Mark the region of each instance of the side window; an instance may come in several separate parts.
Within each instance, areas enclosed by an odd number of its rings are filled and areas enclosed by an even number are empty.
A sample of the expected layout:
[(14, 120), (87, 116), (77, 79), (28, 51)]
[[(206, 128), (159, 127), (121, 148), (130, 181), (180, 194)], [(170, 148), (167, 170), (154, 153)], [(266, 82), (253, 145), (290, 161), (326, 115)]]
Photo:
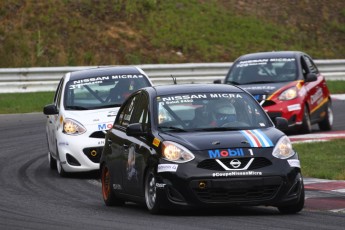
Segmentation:
[(143, 93), (139, 95), (138, 96), (136, 102), (135, 108), (131, 119), (130, 123), (141, 123), (142, 125), (143, 130), (147, 130), (148, 124), (149, 123), (148, 116), (148, 97)]
[(313, 73), (318, 74), (318, 69), (316, 65), (314, 63), (309, 57), (304, 55), (303, 58), (304, 64), (305, 62), (305, 66), (308, 70), (307, 73)]
[(61, 99), (62, 91), (64, 80), (64, 78), (62, 78), (59, 83), (58, 88), (54, 97), (54, 103), (58, 108), (60, 107), (60, 103)]
[(121, 125), (119, 126), (127, 127), (130, 123), (131, 119), (134, 109), (134, 105), (136, 100), (138, 96), (137, 94), (136, 96), (134, 96), (128, 101), (127, 102), (125, 106), (122, 111), (121, 111), (119, 115), (119, 119), (117, 121), (116, 125)]

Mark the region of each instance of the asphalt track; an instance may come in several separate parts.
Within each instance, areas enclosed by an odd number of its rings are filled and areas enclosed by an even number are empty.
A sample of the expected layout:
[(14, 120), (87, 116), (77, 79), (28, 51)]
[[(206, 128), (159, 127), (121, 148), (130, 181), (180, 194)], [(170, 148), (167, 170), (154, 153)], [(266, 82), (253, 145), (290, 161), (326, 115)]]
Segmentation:
[[(280, 215), (276, 208), (266, 207), (247, 207), (228, 209), (208, 210), (177, 211), (157, 216), (150, 215), (144, 207), (130, 203), (122, 207), (107, 208), (102, 200), (98, 175), (93, 173), (83, 174), (78, 174), (68, 178), (60, 178), (56, 172), (49, 169), (48, 165), (45, 135), (45, 115), (36, 113), (28, 114), (0, 115), (0, 229), (132, 229), (182, 229), (186, 230), (197, 229), (256, 229), (344, 229), (345, 223), (345, 181), (328, 181), (309, 178), (305, 178), (306, 198), (306, 204), (303, 211), (295, 215)], [(335, 120), (334, 132), (345, 130), (345, 100), (334, 100)], [(312, 134), (320, 134), (316, 129)]]

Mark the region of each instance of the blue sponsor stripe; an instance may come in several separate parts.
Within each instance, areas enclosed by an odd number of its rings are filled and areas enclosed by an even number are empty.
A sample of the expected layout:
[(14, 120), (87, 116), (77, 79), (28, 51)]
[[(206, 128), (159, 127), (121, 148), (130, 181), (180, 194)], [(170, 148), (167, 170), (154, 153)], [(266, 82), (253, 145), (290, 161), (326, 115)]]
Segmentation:
[(257, 147), (256, 143), (252, 140), (252, 136), (251, 138), (245, 131), (240, 131), (244, 136), (246, 138), (250, 145), (250, 147)]
[(264, 147), (272, 147), (273, 145), (272, 141), (268, 138), (266, 134), (264, 134), (261, 130), (255, 129), (257, 130), (253, 130), (253, 131), (260, 140), (260, 141)]

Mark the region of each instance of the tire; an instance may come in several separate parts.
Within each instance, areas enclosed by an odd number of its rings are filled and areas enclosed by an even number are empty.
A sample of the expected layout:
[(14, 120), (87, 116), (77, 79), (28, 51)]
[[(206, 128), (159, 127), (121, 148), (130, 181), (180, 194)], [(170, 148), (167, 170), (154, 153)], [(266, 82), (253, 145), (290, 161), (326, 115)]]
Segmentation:
[(278, 209), (282, 214), (294, 214), (299, 212), (303, 209), (305, 200), (305, 195), (304, 186), (302, 185), (301, 195), (300, 196), (299, 201), (295, 204), (291, 205), (279, 206)]
[(159, 203), (159, 197), (157, 196), (156, 185), (156, 180), (153, 169), (151, 169), (146, 173), (145, 180), (145, 200), (146, 206), (150, 213), (153, 214), (158, 214), (160, 210)]
[(68, 175), (69, 174), (65, 172), (62, 166), (60, 161), (60, 157), (59, 152), (57, 147), (56, 145), (56, 149), (57, 159), (54, 161), (56, 162), (56, 166), (58, 174), (62, 177), (67, 177)]
[(56, 160), (56, 166), (58, 174), (62, 177), (67, 177), (68, 174), (65, 172), (61, 164), (60, 160)]
[(48, 160), (50, 169), (55, 170), (57, 167), (56, 160), (52, 157), (50, 152), (48, 152)]
[(106, 206), (120, 206), (124, 204), (124, 201), (121, 199), (117, 198), (115, 194), (112, 190), (111, 188), (111, 184), (112, 180), (111, 179), (111, 175), (109, 169), (106, 164), (104, 164), (102, 165), (101, 174), (102, 194), (104, 202)]
[(331, 102), (328, 102), (327, 107), (326, 115), (325, 119), (318, 123), (319, 129), (324, 131), (328, 131), (332, 129), (333, 123), (333, 119), (334, 119), (333, 115), (333, 111), (332, 107)]
[(307, 106), (304, 106), (304, 108), (303, 119), (302, 124), (300, 128), (301, 133), (311, 133), (312, 129), (312, 126), (310, 118), (309, 110)]

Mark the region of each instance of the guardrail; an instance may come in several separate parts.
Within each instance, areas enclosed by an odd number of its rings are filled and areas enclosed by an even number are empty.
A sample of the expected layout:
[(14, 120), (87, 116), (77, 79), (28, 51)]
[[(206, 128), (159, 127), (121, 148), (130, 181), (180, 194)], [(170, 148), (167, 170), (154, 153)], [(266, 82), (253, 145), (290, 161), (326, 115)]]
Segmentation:
[[(30, 92), (49, 91), (55, 91), (59, 80), (66, 72), (76, 71), (79, 70), (97, 67), (95, 66), (79, 66), (77, 67), (44, 67), (22, 68), (4, 68), (0, 69), (0, 93)], [(225, 63), (195, 63), (173, 64), (163, 64), (141, 65), (136, 65), (145, 71), (155, 85), (168, 84), (172, 83), (172, 76), (176, 77), (178, 83), (211, 83), (215, 80), (224, 78), (228, 70), (232, 64), (232, 62), (227, 62)], [(345, 80), (345, 59), (337, 59), (335, 60), (315, 60), (316, 65), (326, 78), (326, 80)]]

